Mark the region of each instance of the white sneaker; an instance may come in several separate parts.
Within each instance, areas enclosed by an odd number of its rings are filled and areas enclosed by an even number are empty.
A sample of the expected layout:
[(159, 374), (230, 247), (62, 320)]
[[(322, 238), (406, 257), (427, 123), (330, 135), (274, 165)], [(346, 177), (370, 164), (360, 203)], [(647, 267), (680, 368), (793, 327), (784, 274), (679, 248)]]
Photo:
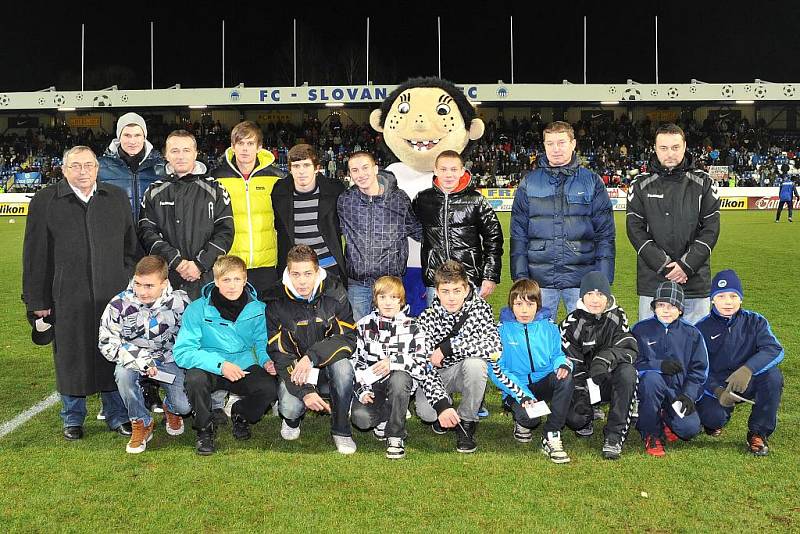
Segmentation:
[(548, 432), (542, 439), (541, 451), (548, 456), (551, 461), (558, 464), (570, 462), (570, 458), (564, 450), (561, 438), (560, 432)]
[(240, 396), (230, 393), (228, 394), (227, 400), (223, 408), (223, 410), (228, 417), (231, 418), (231, 411), (233, 404), (240, 400), (241, 398)]
[(333, 440), (335, 445), (338, 452), (342, 454), (347, 455), (355, 453), (357, 449), (356, 443), (351, 436), (344, 436), (332, 435)]
[(408, 408), (406, 411), (406, 420), (410, 419), (412, 416), (412, 414)]
[(402, 438), (396, 437), (389, 437), (387, 441), (386, 457), (389, 459), (401, 459), (405, 457), (404, 441)]
[(273, 416), (278, 417), (280, 416), (279, 409), (279, 404), (277, 400), (275, 403), (274, 401), (272, 408), (271, 407), (271, 412)]
[(387, 424), (386, 420), (376, 426), (373, 430), (373, 434), (377, 440), (383, 441), (386, 439), (385, 435), (385, 431)]
[(515, 422), (514, 428), (513, 435), (516, 441), (520, 443), (528, 443), (532, 441), (532, 430), (522, 426)]
[(299, 425), (297, 428), (290, 427), (285, 420), (282, 420), (280, 434), (283, 439), (289, 441), (297, 440), (300, 436), (301, 430)]

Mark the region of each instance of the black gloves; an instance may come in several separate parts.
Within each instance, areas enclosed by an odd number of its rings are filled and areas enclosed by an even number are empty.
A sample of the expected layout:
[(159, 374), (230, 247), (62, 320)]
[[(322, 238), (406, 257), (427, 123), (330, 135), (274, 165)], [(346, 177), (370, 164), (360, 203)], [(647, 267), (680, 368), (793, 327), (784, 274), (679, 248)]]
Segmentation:
[(695, 412), (695, 402), (687, 396), (682, 393), (676, 397), (675, 401), (680, 402), (683, 408), (684, 415), (689, 415)]
[(595, 358), (591, 363), (589, 370), (589, 375), (595, 383), (599, 386), (608, 378), (610, 369), (607, 362), (599, 358)]
[(684, 370), (683, 366), (679, 360), (673, 359), (668, 359), (661, 362), (661, 370), (662, 374), (671, 376), (679, 373)]

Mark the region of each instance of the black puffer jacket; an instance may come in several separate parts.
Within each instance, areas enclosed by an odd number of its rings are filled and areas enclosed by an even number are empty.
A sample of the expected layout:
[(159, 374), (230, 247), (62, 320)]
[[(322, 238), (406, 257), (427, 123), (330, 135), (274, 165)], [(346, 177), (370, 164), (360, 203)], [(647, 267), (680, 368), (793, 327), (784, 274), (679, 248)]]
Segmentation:
[(720, 202), (717, 190), (708, 174), (695, 169), (691, 155), (687, 153), (680, 165), (670, 171), (662, 166), (654, 155), (649, 164), (650, 172), (639, 176), (632, 184), (628, 193), (626, 225), (628, 237), (637, 252), (637, 291), (639, 295), (654, 296), (657, 285), (666, 280), (667, 265), (675, 260), (689, 277), (683, 288), (686, 298), (701, 298), (709, 296), (711, 279), (710, 270), (710, 256), (720, 234)]
[(435, 270), (449, 258), (463, 263), (471, 281), (479, 288), (483, 280), (490, 280), (499, 283), (503, 250), (503, 236), (499, 221), (494, 211), (475, 186), (469, 171), (465, 173), (455, 190), (446, 196), (439, 187), (437, 177), (433, 178), (433, 187), (420, 192), (412, 203), (413, 210), (423, 227), (422, 264), (424, 281), (427, 286), (432, 286)]

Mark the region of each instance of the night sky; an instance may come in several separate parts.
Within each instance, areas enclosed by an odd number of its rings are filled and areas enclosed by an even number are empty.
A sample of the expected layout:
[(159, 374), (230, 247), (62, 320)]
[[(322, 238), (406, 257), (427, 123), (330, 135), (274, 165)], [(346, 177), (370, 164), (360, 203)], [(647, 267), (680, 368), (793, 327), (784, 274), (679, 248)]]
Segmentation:
[[(583, 76), (583, 16), (588, 15), (588, 79), (590, 83), (624, 83), (629, 77), (642, 83), (655, 81), (652, 7), (619, 8), (608, 2), (578, 3), (554, 2), (481, 2), (482, 9), (465, 11), (462, 4), (450, 2), (330, 2), (329, 7), (300, 10), (301, 2), (259, 3), (257, 11), (240, 3), (219, 3), (236, 11), (225, 15), (222, 7), (210, 11), (201, 6), (146, 8), (140, 3), (86, 3), (85, 15), (75, 10), (47, 11), (35, 1), (6, 7), (0, 51), (0, 91), (31, 91), (54, 85), (60, 90), (80, 90), (80, 23), (86, 23), (86, 90), (94, 90), (116, 83), (123, 89), (148, 89), (150, 85), (150, 20), (155, 21), (155, 86), (160, 89), (179, 82), (184, 87), (218, 87), (222, 84), (221, 21), (226, 20), (226, 84), (268, 87), (292, 85), (292, 18), (298, 18), (298, 84), (307, 81), (312, 85), (364, 84), (365, 80), (365, 27), (367, 14), (371, 18), (370, 77), (375, 84), (395, 84), (415, 75), (437, 75), (436, 15), (442, 17), (442, 76), (458, 83), (511, 82), (509, 14), (514, 16), (515, 83), (560, 83), (563, 78), (579, 84)], [(777, 82), (800, 81), (800, 10), (794, 2), (760, 1), (743, 11), (729, 7), (709, 10), (698, 3), (659, 7), (659, 82), (687, 84), (692, 77), (708, 82), (748, 82), (756, 78)]]

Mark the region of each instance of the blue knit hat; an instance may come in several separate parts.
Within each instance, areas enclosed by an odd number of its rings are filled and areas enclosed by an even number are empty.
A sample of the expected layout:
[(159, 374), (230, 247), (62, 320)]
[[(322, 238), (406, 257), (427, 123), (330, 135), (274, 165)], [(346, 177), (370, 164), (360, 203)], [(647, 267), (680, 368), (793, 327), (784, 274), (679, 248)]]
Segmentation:
[(717, 293), (728, 292), (734, 292), (738, 294), (741, 299), (743, 299), (743, 291), (741, 281), (734, 270), (729, 269), (718, 272), (714, 277), (712, 281), (710, 298), (711, 296), (712, 300)]
[(583, 276), (580, 287), (580, 297), (583, 298), (585, 294), (591, 291), (598, 291), (605, 295), (610, 301), (612, 296), (609, 282), (605, 274), (599, 271), (592, 271)]

